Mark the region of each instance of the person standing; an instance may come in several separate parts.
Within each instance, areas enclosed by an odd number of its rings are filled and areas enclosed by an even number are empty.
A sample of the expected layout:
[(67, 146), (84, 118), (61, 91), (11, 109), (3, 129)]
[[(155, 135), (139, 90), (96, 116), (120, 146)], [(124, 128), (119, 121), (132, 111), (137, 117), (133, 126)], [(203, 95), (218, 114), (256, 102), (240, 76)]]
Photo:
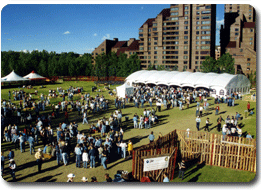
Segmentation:
[(199, 128), (201, 120), (199, 117), (200, 116), (197, 116), (196, 121), (196, 127), (199, 132)]
[(30, 153), (31, 155), (33, 151), (34, 153), (34, 143), (35, 141), (33, 137), (32, 138), (32, 133), (30, 133), (30, 137), (29, 135), (28, 140), (30, 149)]
[(220, 116), (217, 120), (217, 129), (219, 133), (221, 129), (221, 122), (225, 120)]
[(10, 162), (9, 166), (10, 170), (10, 173), (13, 179), (13, 181), (16, 181), (16, 178), (15, 174), (17, 166), (14, 160), (13, 159), (10, 159), (9, 163)]
[(101, 159), (101, 163), (103, 166), (105, 170), (107, 170), (107, 166), (106, 162), (108, 155), (108, 153), (107, 146), (104, 146), (104, 150), (103, 150)]
[(89, 152), (90, 160), (90, 168), (95, 168), (95, 154), (96, 154), (95, 150), (91, 145), (91, 148)]
[(133, 144), (131, 140), (129, 140), (128, 145), (128, 153), (130, 157), (132, 154), (133, 148)]
[(149, 138), (150, 142), (150, 143), (154, 142), (155, 137), (152, 130), (151, 133), (148, 138)]
[(182, 181), (184, 178), (184, 173), (186, 168), (185, 161), (186, 160), (182, 159), (182, 162), (178, 163), (179, 167), (179, 177), (178, 175), (179, 179), (182, 175)]
[(19, 138), (18, 137), (20, 144), (20, 148), (22, 154), (24, 149), (24, 153), (25, 151), (25, 138), (21, 133)]
[(89, 160), (88, 158), (88, 154), (86, 150), (85, 149), (82, 155), (83, 167), (87, 169), (87, 164)]
[(83, 123), (81, 124), (87, 123), (88, 125), (87, 116), (87, 112), (86, 110), (83, 114)]
[(204, 106), (200, 105), (199, 110), (199, 117), (202, 117), (203, 107)]
[(219, 113), (220, 108), (219, 107), (218, 103), (217, 101), (217, 105), (215, 109), (215, 115), (218, 115)]
[(248, 112), (250, 112), (250, 102), (248, 102), (247, 105)]
[(38, 166), (38, 172), (40, 173), (41, 172), (42, 162), (44, 159), (43, 154), (41, 149), (39, 148), (37, 153), (35, 154), (36, 162)]
[(79, 144), (77, 144), (75, 148), (76, 160), (76, 167), (79, 167), (80, 168), (81, 159), (82, 155), (82, 152), (79, 146)]
[(67, 110), (65, 110), (65, 122), (68, 123), (69, 123), (68, 117), (69, 118)]

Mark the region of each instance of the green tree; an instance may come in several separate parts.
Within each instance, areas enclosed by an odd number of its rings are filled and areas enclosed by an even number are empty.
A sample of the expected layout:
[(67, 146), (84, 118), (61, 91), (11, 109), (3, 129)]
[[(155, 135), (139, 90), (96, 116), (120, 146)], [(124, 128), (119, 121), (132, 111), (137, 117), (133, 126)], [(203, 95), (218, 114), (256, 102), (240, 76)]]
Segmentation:
[(155, 65), (153, 63), (153, 66), (150, 62), (147, 69), (148, 70), (155, 70)]
[(216, 66), (218, 74), (219, 73), (226, 73), (235, 74), (234, 59), (229, 53), (225, 53), (227, 54), (223, 54), (216, 62)]
[(207, 73), (210, 72), (217, 72), (217, 68), (216, 61), (215, 59), (209, 56), (205, 57), (207, 58), (202, 62), (200, 69), (201, 67), (201, 72)]

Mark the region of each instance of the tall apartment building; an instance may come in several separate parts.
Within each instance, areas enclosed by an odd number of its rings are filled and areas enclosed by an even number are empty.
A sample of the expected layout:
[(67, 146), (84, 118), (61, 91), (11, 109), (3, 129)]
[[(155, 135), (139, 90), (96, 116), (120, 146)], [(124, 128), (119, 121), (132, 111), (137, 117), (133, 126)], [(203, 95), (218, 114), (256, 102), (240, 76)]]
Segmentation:
[(139, 29), (139, 56), (141, 60), (141, 65), (143, 69), (147, 68), (150, 65), (163, 65), (168, 68), (180, 71), (197, 71), (200, 69), (200, 65), (207, 55), (215, 58), (215, 40), (216, 18), (216, 5), (208, 4), (172, 4), (170, 8), (164, 9), (158, 14), (156, 18), (149, 18)]
[(255, 9), (251, 5), (245, 4), (226, 4), (225, 9), (224, 26), (221, 27), (220, 35), (221, 49), (221, 54), (230, 53), (235, 60), (235, 73), (243, 73), (247, 75), (251, 73), (256, 71), (256, 33), (255, 22), (256, 18)]

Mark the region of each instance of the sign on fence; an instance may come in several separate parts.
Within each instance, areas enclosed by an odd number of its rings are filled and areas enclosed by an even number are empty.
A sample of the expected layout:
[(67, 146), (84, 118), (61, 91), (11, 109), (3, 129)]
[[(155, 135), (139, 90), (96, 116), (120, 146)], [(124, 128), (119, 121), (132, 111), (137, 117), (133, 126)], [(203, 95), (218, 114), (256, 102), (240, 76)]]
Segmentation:
[(143, 172), (157, 170), (168, 168), (169, 164), (169, 158), (171, 157), (167, 156), (163, 156), (165, 157), (158, 157), (154, 158), (144, 159), (144, 165)]

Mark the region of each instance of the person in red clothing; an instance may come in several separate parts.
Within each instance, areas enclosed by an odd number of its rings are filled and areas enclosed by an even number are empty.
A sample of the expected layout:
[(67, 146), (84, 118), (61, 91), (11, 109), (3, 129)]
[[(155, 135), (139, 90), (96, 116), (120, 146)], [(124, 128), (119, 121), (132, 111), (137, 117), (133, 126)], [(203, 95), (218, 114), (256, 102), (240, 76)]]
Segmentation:
[(250, 102), (248, 102), (247, 107), (249, 113), (250, 110)]
[(65, 122), (68, 123), (69, 123), (68, 116), (69, 118), (68, 113), (66, 109), (65, 114)]

